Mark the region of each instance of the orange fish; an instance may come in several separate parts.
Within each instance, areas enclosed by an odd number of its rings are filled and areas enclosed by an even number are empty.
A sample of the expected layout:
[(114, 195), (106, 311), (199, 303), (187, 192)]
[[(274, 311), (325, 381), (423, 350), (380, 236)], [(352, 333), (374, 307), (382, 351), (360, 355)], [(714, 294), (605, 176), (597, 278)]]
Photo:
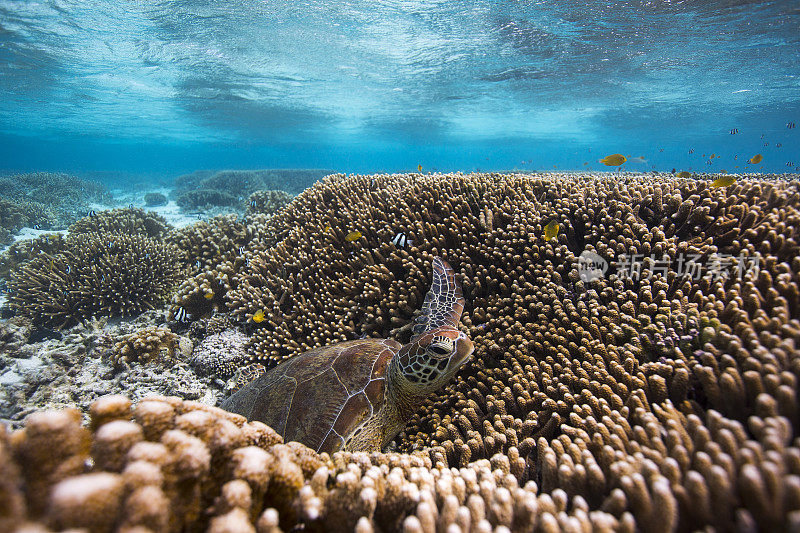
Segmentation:
[(627, 158), (621, 154), (611, 154), (598, 161), (607, 166), (619, 166), (626, 162)]
[(344, 239), (348, 242), (353, 242), (357, 240), (362, 237), (362, 233), (360, 231), (356, 230), (357, 231), (350, 232)]
[(736, 180), (735, 176), (729, 175), (725, 175), (727, 176), (722, 176), (718, 178), (711, 183), (711, 188), (720, 188), (729, 186), (733, 184)]

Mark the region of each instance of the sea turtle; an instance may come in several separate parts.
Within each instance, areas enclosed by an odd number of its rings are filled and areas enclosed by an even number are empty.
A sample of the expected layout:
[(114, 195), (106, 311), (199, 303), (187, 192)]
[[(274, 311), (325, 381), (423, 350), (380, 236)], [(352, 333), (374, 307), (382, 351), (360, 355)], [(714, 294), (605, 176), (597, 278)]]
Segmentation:
[(363, 339), (344, 342), (311, 350), (282, 362), (239, 390), (221, 404), (224, 409), (270, 425), (288, 441), (298, 441), (319, 452), (347, 451), (380, 451), (399, 433), (427, 395), (445, 385), (472, 354), (474, 347), (467, 335), (457, 329), (465, 301), (453, 270), (445, 261), (437, 257), (433, 260), (433, 281), (424, 301), (421, 314), (415, 321), (411, 341), (404, 345), (392, 339)]

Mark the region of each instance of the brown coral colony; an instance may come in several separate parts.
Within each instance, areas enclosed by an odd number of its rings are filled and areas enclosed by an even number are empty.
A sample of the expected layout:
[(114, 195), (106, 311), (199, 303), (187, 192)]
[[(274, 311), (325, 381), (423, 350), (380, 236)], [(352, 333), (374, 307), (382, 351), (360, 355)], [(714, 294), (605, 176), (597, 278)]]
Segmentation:
[[(33, 521), (53, 529), (182, 531), (286, 531), (301, 527), (311, 530), (436, 532), (595, 530), (687, 531), (699, 529), (791, 530), (800, 528), (800, 427), (797, 392), (800, 375), (800, 187), (797, 181), (744, 177), (726, 188), (712, 188), (707, 181), (656, 175), (594, 175), (408, 174), (329, 176), (293, 199), (256, 192), (246, 219), (220, 217), (180, 230), (150, 233), (140, 216), (128, 225), (142, 231), (123, 238), (100, 222), (52, 247), (31, 248), (32, 259), (12, 264), (11, 303), (17, 311), (45, 324), (69, 325), (67, 317), (136, 312), (172, 299), (172, 314), (186, 312), (197, 336), (219, 335), (212, 322), (225, 315), (224, 330), (238, 326), (251, 361), (269, 368), (303, 351), (364, 336), (408, 342), (415, 316), (430, 285), (431, 261), (439, 255), (455, 269), (466, 300), (461, 326), (476, 345), (473, 357), (445, 388), (430, 396), (384, 453), (316, 453), (296, 443), (286, 443), (269, 427), (203, 404), (162, 396), (132, 404), (125, 397), (105, 397), (92, 407), (89, 428), (82, 427), (78, 411), (42, 412), (29, 416), (25, 429), (0, 435), (0, 530)], [(127, 250), (135, 263), (157, 270), (163, 282), (150, 290), (132, 276), (116, 289), (106, 283), (53, 277), (66, 263), (81, 280), (95, 280), (105, 272), (103, 259), (81, 268), (77, 250), (102, 250), (108, 242)], [(115, 352), (129, 362), (159, 357), (177, 341), (170, 329), (156, 328), (120, 341)], [(586, 271), (586, 252), (606, 262), (606, 272)], [(103, 294), (97, 307), (80, 307), (82, 294)], [(544, 227), (552, 220), (561, 226), (555, 238), (545, 240)], [(132, 286), (141, 290), (121, 307), (113, 305)], [(56, 298), (52, 282), (66, 286), (70, 299)], [(405, 248), (392, 242), (399, 231), (411, 238)], [(711, 268), (722, 259), (731, 263), (723, 274)], [(262, 206), (277, 206), (275, 215), (256, 212)], [(147, 252), (160, 258), (151, 264), (142, 261)], [(170, 325), (175, 331), (188, 326), (175, 320)], [(64, 442), (54, 454), (51, 442)], [(689, 265), (701, 272), (684, 275)]]

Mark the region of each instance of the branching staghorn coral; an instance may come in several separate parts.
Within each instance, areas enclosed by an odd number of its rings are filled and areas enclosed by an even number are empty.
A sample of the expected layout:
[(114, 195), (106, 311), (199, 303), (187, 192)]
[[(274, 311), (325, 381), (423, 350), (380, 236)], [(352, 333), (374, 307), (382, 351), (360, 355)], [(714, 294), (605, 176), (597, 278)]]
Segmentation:
[(282, 190), (260, 190), (251, 194), (247, 201), (247, 215), (262, 214), (271, 215), (288, 205), (295, 196)]
[(6, 280), (11, 270), (17, 267), (24, 262), (34, 257), (38, 254), (45, 253), (52, 254), (64, 249), (64, 237), (60, 234), (45, 234), (34, 239), (22, 240), (13, 244), (4, 252), (0, 256), (0, 279)]
[(0, 244), (10, 244), (13, 242), (12, 235), (19, 231), (23, 227), (35, 227), (43, 229), (51, 229), (58, 225), (58, 223), (52, 211), (43, 204), (22, 200), (12, 201), (4, 198), (0, 198)]
[(224, 215), (201, 221), (186, 227), (174, 230), (166, 237), (166, 241), (180, 249), (184, 257), (184, 261), (191, 267), (193, 273), (209, 270), (221, 263), (233, 259), (239, 255), (239, 248), (247, 244), (248, 236), (245, 225), (238, 221), (236, 215)]
[(127, 207), (93, 213), (82, 218), (70, 226), (69, 230), (71, 234), (82, 233), (112, 233), (129, 235), (139, 234), (152, 238), (164, 238), (171, 228), (164, 218), (156, 213), (137, 208)]
[(158, 307), (168, 300), (182, 275), (177, 249), (160, 241), (137, 234), (88, 233), (68, 236), (56, 253), (38, 253), (29, 260), (16, 266), (9, 275), (9, 307), (20, 316), (29, 317), (35, 324), (59, 328), (73, 325), (81, 320), (96, 316), (134, 316), (146, 310)]
[[(446, 389), (430, 398), (395, 441), (398, 451), (427, 450), (436, 461), (460, 467), (498, 454), (525, 462), (522, 477), (585, 499), (592, 509), (610, 509), (618, 520), (626, 513), (648, 527), (729, 527), (740, 523), (785, 524), (797, 509), (792, 495), (768, 512), (749, 507), (752, 500), (737, 492), (744, 461), (729, 443), (722, 450), (716, 436), (694, 443), (674, 440), (692, 424), (708, 427), (716, 416), (741, 428), (739, 445), (765, 447), (752, 433), (753, 417), (796, 428), (800, 321), (798, 240), (800, 188), (796, 182), (745, 178), (724, 189), (710, 188), (707, 181), (624, 174), (616, 177), (551, 175), (333, 176), (297, 197), (289, 207), (262, 225), (248, 263), (205, 274), (205, 279), (224, 279), (224, 306), (253, 330), (250, 352), (268, 367), (302, 350), (364, 335), (408, 340), (408, 324), (422, 300), (431, 256), (442, 255), (459, 271), (468, 303), (463, 321), (477, 347), (474, 361)], [(797, 429), (790, 430), (772, 467), (789, 485), (796, 482)], [(579, 256), (587, 249), (611, 263), (604, 277), (591, 281), (581, 279)], [(725, 493), (728, 503), (713, 517), (692, 508), (701, 499), (684, 496), (702, 490)], [(623, 254), (639, 254), (640, 276), (627, 276)], [(756, 486), (772, 474), (747, 467), (747, 483)], [(726, 471), (704, 474), (695, 469), (706, 457)], [(552, 241), (544, 240), (543, 227), (556, 219), (562, 229)], [(732, 261), (725, 275), (714, 275), (713, 266), (723, 253)], [(681, 261), (702, 266), (701, 276), (680, 275)], [(409, 247), (397, 248), (390, 241), (401, 230), (413, 240)], [(196, 298), (205, 289), (197, 283), (183, 288), (181, 298)], [(350, 243), (343, 237), (357, 229), (363, 236)], [(251, 320), (258, 309), (266, 315), (260, 325)], [(759, 267), (737, 273), (744, 261)], [(704, 476), (704, 490), (691, 470)]]

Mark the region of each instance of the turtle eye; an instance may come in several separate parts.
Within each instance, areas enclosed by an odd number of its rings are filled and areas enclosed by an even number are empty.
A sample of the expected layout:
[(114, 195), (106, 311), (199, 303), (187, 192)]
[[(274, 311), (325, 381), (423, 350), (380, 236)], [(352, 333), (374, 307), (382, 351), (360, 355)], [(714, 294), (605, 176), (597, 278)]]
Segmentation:
[(449, 348), (441, 344), (433, 344), (428, 347), (429, 351), (435, 355), (440, 357), (451, 354), (452, 349)]

